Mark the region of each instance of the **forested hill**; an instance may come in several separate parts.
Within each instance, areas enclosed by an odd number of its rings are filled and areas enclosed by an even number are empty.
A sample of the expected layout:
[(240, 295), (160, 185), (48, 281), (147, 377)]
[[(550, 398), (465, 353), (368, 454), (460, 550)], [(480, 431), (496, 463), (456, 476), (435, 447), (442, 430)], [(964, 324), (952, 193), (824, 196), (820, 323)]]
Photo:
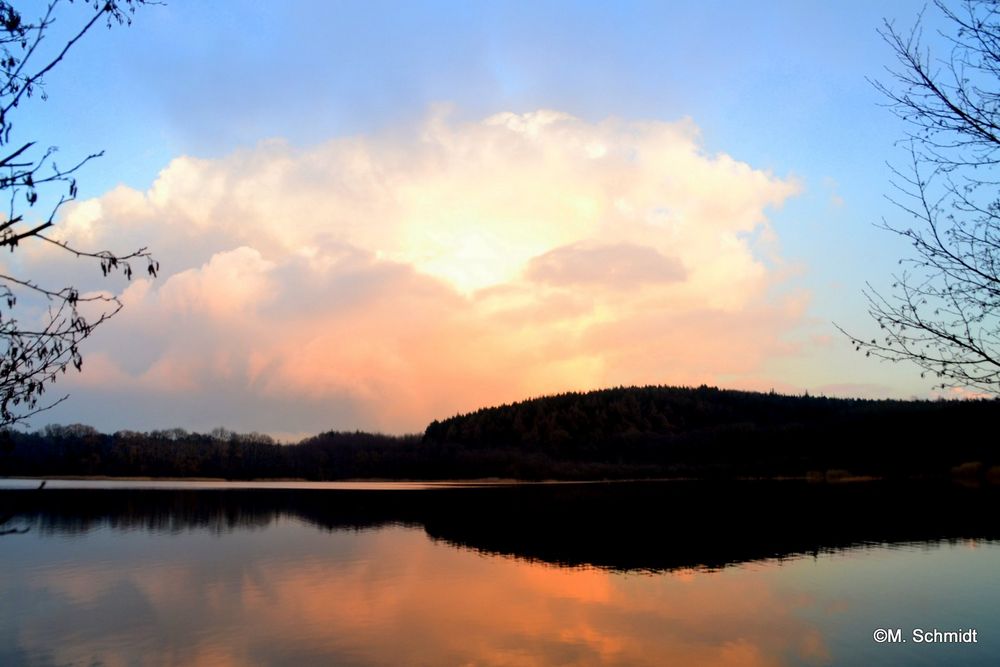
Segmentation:
[(704, 386), (698, 388), (651, 386), (627, 387), (543, 397), (477, 411), (429, 424), (423, 443), (467, 449), (513, 449), (554, 459), (645, 465), (677, 471), (731, 470), (749, 474), (799, 474), (807, 470), (838, 468), (866, 474), (916, 473), (968, 463), (1000, 464), (1000, 451), (993, 436), (1000, 421), (1000, 401), (913, 401), (846, 399), (727, 390)]
[(433, 422), (422, 435), (398, 436), (330, 431), (284, 446), (261, 434), (239, 434), (219, 428), (208, 435), (178, 430), (102, 434), (87, 425), (51, 426), (36, 432), (0, 431), (0, 475), (52, 476), (69, 475), (219, 477), (234, 479), (290, 477), (323, 480), (362, 478), (409, 479), (509, 478), (530, 479), (587, 479), (661, 477), (806, 476), (952, 476), (956, 470), (965, 478), (1000, 479), (1000, 453), (995, 434), (1000, 418), (1000, 401), (884, 401), (784, 395), (702, 388), (659, 387), (621, 388), (538, 398)]

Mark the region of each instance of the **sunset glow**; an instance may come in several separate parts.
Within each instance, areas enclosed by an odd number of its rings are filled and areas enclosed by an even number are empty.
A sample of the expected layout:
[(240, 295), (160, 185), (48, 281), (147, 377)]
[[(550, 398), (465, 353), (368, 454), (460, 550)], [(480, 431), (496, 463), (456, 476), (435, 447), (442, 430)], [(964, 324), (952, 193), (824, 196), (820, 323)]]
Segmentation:
[[(292, 436), (333, 428), (411, 432), (457, 412), (553, 392), (638, 384), (674, 384), (870, 396), (931, 395), (915, 374), (861, 362), (832, 322), (868, 328), (859, 289), (889, 274), (862, 269), (888, 263), (892, 248), (872, 254), (873, 222), (883, 212), (881, 174), (846, 168), (847, 143), (860, 146), (879, 111), (863, 92), (869, 64), (847, 60), (842, 75), (856, 98), (848, 110), (809, 95), (805, 68), (826, 72), (830, 56), (800, 44), (795, 30), (747, 61), (725, 66), (684, 40), (641, 41), (663, 66), (641, 66), (627, 55), (628, 32), (651, 20), (678, 27), (698, 18), (688, 9), (655, 19), (645, 9), (616, 23), (582, 12), (592, 26), (553, 41), (554, 59), (523, 61), (525, 46), (508, 29), (530, 20), (488, 19), (497, 41), (490, 59), (472, 49), (472, 67), (492, 71), (492, 94), (476, 98), (473, 73), (449, 69), (454, 54), (427, 45), (426, 63), (404, 65), (399, 55), (370, 53), (373, 68), (416, 67), (411, 76), (443, 85), (432, 97), (358, 81), (353, 98), (328, 98), (323, 76), (339, 81), (347, 62), (321, 51), (301, 22), (280, 30), (292, 16), (270, 16), (287, 59), (308, 61), (315, 76), (301, 92), (292, 79), (276, 78), (284, 105), (232, 92), (245, 106), (189, 83), (202, 65), (240, 89), (254, 78), (240, 73), (257, 61), (240, 42), (196, 65), (178, 56), (184, 80), (141, 46), (184, 50), (205, 27), (188, 13), (223, 11), (177, 5), (142, 13), (143, 31), (117, 31), (91, 47), (139, 54), (129, 68), (108, 73), (122, 88), (123, 105), (150, 103), (163, 126), (126, 124), (64, 142), (67, 150), (83, 140), (108, 148), (76, 201), (62, 208), (58, 238), (90, 248), (149, 248), (163, 267), (159, 276), (115, 283), (45, 247), (24, 248), (16, 268), (42, 278), (70, 275), (82, 287), (119, 292), (127, 308), (86, 344), (84, 372), (60, 382), (75, 397), (42, 420), (83, 421), (105, 428), (230, 427)], [(557, 85), (543, 95), (542, 83), (569, 79), (588, 62), (583, 35), (602, 35), (606, 24), (616, 25), (605, 71), (575, 94)], [(748, 89), (739, 77), (782, 60), (781, 43), (806, 57), (783, 91)], [(854, 35), (866, 17), (845, 12), (802, 23)], [(788, 124), (787, 99), (796, 99), (824, 133)], [(243, 12), (203, 21), (237, 31), (266, 18)], [(328, 24), (344, 26), (394, 20), (355, 9)], [(397, 115), (365, 115), (363, 103), (392, 94)], [(709, 37), (721, 45), (751, 38), (722, 25)], [(171, 26), (184, 15), (191, 41), (175, 45)], [(668, 64), (684, 62), (701, 84), (679, 76)], [(518, 73), (532, 82), (531, 94), (512, 87)], [(627, 76), (633, 93), (607, 94)], [(58, 76), (91, 77), (69, 63)], [(749, 35), (762, 30), (766, 12), (750, 21)], [(747, 110), (770, 108), (775, 116), (761, 119)], [(857, 44), (875, 53), (877, 34)], [(816, 137), (838, 145), (817, 153)], [(55, 120), (47, 129), (58, 140), (63, 126)], [(631, 103), (655, 92), (658, 103)], [(60, 109), (54, 96), (40, 111)], [(726, 102), (719, 90), (742, 91)], [(189, 112), (171, 106), (189, 99)]]
[(196, 394), (216, 383), (234, 383), (263, 398), (305, 397), (321, 403), (345, 396), (358, 403), (366, 424), (393, 431), (417, 429), (437, 415), (544, 393), (620, 384), (719, 382), (722, 375), (752, 376), (764, 358), (792, 344), (807, 295), (771, 297), (768, 290), (784, 281), (780, 270), (758, 257), (768, 238), (768, 213), (799, 191), (796, 182), (701, 149), (694, 124), (608, 120), (591, 124), (561, 112), (539, 111), (460, 123), (435, 114), (416, 133), (394, 143), (381, 136), (336, 140), (303, 151), (272, 141), (216, 160), (175, 159), (145, 193), (124, 187), (68, 208), (63, 234), (71, 240), (107, 246), (127, 235), (154, 245), (167, 273), (157, 280), (139, 279), (125, 289), (120, 334), (143, 331), (144, 344), (129, 351), (111, 334), (93, 348), (92, 360), (79, 382), (88, 387), (114, 385), (140, 392)]
[(1000, 550), (1000, 455), (987, 435), (1000, 419), (1000, 208), (993, 171), (1000, 165), (1000, 13), (994, 0), (800, 2), (322, 1), (0, 0), (0, 548), (0, 665), (407, 665), (519, 667), (1000, 664), (995, 578)]

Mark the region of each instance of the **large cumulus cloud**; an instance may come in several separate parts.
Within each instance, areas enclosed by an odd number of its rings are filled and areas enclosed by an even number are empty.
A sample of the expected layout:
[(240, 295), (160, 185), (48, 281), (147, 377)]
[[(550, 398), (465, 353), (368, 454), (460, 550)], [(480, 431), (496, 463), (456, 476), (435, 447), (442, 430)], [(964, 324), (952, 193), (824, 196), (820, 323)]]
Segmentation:
[[(176, 158), (145, 193), (122, 187), (68, 209), (59, 226), (63, 238), (92, 247), (151, 246), (165, 270), (158, 280), (134, 280), (122, 294), (127, 308), (88, 342), (84, 374), (61, 382), (76, 395), (51, 418), (91, 421), (105, 428), (219, 425), (289, 434), (332, 428), (420, 429), (428, 420), (484, 405), (548, 392), (619, 384), (718, 382), (721, 377), (752, 385), (767, 359), (794, 351), (794, 333), (805, 307), (805, 295), (775, 296), (786, 272), (774, 251), (766, 213), (797, 192), (797, 184), (723, 155), (706, 155), (693, 122), (636, 122), (614, 119), (592, 123), (555, 111), (498, 114), (478, 122), (458, 122), (438, 110), (415, 131), (340, 139), (302, 149), (274, 139), (218, 159)], [(36, 271), (70, 271), (40, 249), (22, 260)]]

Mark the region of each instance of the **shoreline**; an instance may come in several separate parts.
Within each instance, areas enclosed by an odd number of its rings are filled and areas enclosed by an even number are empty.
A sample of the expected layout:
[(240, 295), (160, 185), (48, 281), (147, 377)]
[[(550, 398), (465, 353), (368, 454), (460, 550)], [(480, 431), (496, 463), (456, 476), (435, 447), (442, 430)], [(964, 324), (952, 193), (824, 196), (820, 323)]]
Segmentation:
[(285, 478), (271, 477), (236, 479), (219, 477), (135, 476), (70, 475), (30, 476), (16, 475), (0, 476), (0, 481), (8, 480), (40, 482), (44, 481), (119, 482), (142, 482), (165, 483), (174, 482), (228, 484), (283, 483), (320, 484), (420, 484), (430, 486), (499, 486), (528, 485), (651, 483), (682, 482), (805, 482), (819, 484), (849, 484), (890, 481), (962, 481), (955, 477), (913, 476), (895, 479), (885, 476), (863, 475), (829, 476), (797, 475), (714, 477), (674, 477), (583, 479), (526, 479), (489, 477), (481, 478), (428, 479), (424, 478), (352, 478), (319, 480), (304, 478)]

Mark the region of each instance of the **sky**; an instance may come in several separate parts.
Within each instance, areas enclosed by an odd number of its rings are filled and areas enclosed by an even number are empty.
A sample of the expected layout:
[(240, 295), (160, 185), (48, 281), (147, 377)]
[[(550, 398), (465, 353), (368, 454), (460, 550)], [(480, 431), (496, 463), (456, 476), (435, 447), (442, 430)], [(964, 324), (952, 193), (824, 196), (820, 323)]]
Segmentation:
[[(885, 197), (904, 131), (869, 80), (886, 80), (893, 53), (876, 32), (884, 19), (909, 27), (920, 8), (911, 2), (508, 2), (170, 2), (138, 9), (132, 26), (90, 32), (47, 77), (47, 100), (31, 99), (14, 122), (18, 136), (59, 147), (60, 160), (105, 151), (80, 174), (80, 198), (61, 209), (58, 237), (84, 248), (125, 251), (148, 246), (163, 267), (158, 278), (102, 279), (98, 267), (47, 248), (22, 246), (4, 267), (44, 281), (118, 293), (126, 308), (85, 342), (83, 373), (66, 375), (52, 391), (72, 397), (29, 424), (86, 422), (103, 430), (225, 427), (292, 438), (325, 430), (421, 431), (431, 419), (548, 393), (635, 384), (699, 385), (837, 396), (929, 398), (937, 395), (916, 368), (879, 362), (857, 353), (835, 324), (864, 337), (874, 333), (862, 292), (867, 283), (886, 291), (908, 246), (875, 224), (906, 220)], [(85, 17), (85, 7), (66, 6), (50, 44)], [(927, 12), (927, 42), (934, 46), (937, 16)]]

